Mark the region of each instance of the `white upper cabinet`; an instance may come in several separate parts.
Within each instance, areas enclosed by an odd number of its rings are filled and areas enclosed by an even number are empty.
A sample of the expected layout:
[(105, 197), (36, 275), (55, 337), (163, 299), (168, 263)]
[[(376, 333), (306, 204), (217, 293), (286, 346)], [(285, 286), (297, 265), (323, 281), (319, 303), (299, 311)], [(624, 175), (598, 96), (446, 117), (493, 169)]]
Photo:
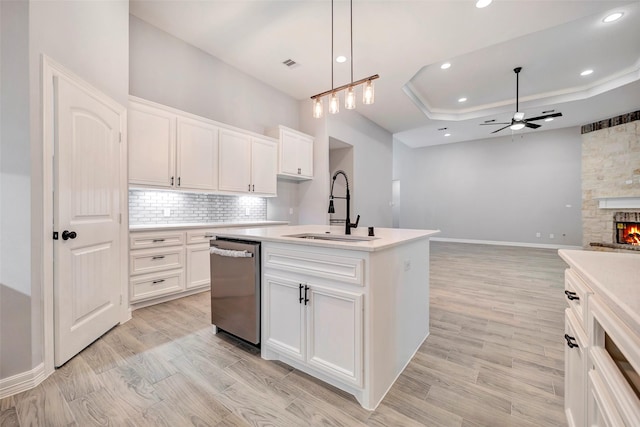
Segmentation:
[(278, 150), (277, 143), (270, 139), (252, 137), (251, 149), (252, 153), (251, 160), (252, 191), (257, 194), (272, 195), (276, 195), (277, 191), (277, 160)]
[(222, 128), (220, 132), (220, 152), (219, 185), (220, 190), (242, 193), (254, 193), (258, 195), (276, 195), (277, 189), (277, 142), (267, 138), (260, 138)]
[(220, 190), (236, 192), (250, 192), (251, 176), (251, 137), (245, 134), (225, 129), (221, 129), (219, 136), (219, 150), (220, 155), (219, 170), (219, 186)]
[(278, 176), (285, 178), (297, 180), (305, 180), (313, 178), (313, 137), (292, 129), (280, 125), (279, 127), (268, 132), (270, 136), (277, 137), (279, 141), (278, 166)]
[(173, 189), (198, 192), (233, 193), (250, 193), (262, 196), (275, 196), (277, 192), (278, 152), (278, 143), (275, 139), (254, 134), (168, 107), (133, 97), (129, 101), (129, 184), (134, 186)]
[(128, 114), (129, 175), (130, 184), (167, 188), (172, 188), (175, 181), (176, 115), (166, 111), (139, 103), (130, 102)]
[(177, 122), (177, 175), (176, 186), (183, 189), (218, 190), (218, 128), (208, 123), (186, 118), (178, 117)]

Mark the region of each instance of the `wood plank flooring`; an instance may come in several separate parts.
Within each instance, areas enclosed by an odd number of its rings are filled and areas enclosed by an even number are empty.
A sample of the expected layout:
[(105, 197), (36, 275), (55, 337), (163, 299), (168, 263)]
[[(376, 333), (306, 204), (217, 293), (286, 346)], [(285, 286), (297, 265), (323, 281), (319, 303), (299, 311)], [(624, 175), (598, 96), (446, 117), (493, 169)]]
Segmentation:
[(132, 320), (110, 331), (58, 370), (35, 389), (0, 400), (0, 426), (308, 426), (506, 426), (566, 426), (563, 408), (563, 336), (564, 324), (563, 273), (565, 265), (554, 250), (433, 242), (431, 264), (431, 334), (375, 412), (366, 411), (349, 395), (281, 363), (262, 360), (257, 350), (225, 334), (211, 334), (208, 292), (134, 311)]

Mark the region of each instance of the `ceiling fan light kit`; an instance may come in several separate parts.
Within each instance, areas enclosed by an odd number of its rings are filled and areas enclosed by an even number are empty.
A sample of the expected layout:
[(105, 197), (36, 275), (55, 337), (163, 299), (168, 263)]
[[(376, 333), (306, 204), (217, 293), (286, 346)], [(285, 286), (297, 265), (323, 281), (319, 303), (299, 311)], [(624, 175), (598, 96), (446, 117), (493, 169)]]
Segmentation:
[(514, 131), (520, 130), (526, 127), (532, 129), (536, 129), (542, 126), (531, 122), (541, 120), (549, 121), (556, 117), (561, 117), (562, 113), (558, 112), (556, 113), (544, 114), (533, 118), (525, 119), (525, 115), (523, 112), (519, 112), (519, 74), (522, 70), (522, 67), (517, 67), (513, 70), (516, 75), (516, 110), (510, 122), (495, 122), (495, 120), (487, 121), (479, 125), (505, 125), (505, 126), (490, 133), (496, 133), (508, 128)]
[(350, 61), (351, 65), (351, 82), (338, 87), (334, 87), (334, 67), (333, 63), (334, 51), (334, 1), (332, 0), (331, 6), (331, 90), (327, 91), (311, 96), (312, 101), (312, 113), (314, 118), (321, 118), (323, 115), (323, 97), (329, 94), (329, 113), (334, 114), (339, 113), (339, 93), (346, 88), (345, 103), (345, 109), (356, 109), (356, 99), (355, 88), (363, 84), (363, 104), (368, 105), (374, 103), (375, 97), (373, 81), (379, 77), (378, 73), (354, 82), (353, 77), (353, 0), (350, 0), (350, 39), (351, 57)]

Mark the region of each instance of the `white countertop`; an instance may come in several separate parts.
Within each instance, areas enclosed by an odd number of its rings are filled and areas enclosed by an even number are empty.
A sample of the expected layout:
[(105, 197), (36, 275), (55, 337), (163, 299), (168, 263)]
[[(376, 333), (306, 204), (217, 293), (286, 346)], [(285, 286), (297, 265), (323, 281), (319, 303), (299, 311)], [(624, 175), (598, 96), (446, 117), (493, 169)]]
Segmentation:
[(148, 231), (161, 230), (184, 229), (209, 228), (247, 227), (258, 227), (272, 225), (285, 225), (289, 223), (285, 221), (235, 221), (231, 222), (198, 223), (183, 223), (161, 224), (146, 224), (130, 225), (129, 230), (132, 231)]
[[(375, 240), (363, 241), (336, 241), (298, 238), (286, 236), (309, 233), (314, 234), (326, 234), (339, 236), (344, 235), (344, 226), (312, 225), (299, 225), (297, 226), (281, 226), (257, 228), (220, 230), (217, 236), (224, 237), (269, 242), (276, 242), (312, 246), (327, 247), (331, 248), (372, 252), (377, 251), (404, 244), (410, 241), (425, 239), (440, 232), (439, 230), (398, 229), (392, 228), (375, 228)], [(352, 236), (367, 236), (368, 231), (367, 227), (352, 229)]]
[(594, 293), (602, 297), (633, 330), (640, 331), (640, 254), (627, 254), (611, 252), (587, 251), (583, 250), (560, 250), (559, 255), (573, 268), (579, 272), (593, 289)]

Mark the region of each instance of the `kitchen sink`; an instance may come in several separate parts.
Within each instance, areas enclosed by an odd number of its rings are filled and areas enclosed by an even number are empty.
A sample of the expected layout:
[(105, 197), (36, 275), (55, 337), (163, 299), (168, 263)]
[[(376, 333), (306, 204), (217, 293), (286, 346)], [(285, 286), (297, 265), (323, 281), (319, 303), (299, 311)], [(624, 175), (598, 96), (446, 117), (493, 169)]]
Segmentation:
[(300, 234), (286, 235), (282, 237), (288, 237), (315, 240), (337, 241), (344, 242), (356, 242), (371, 241), (377, 239), (377, 237), (362, 236), (344, 235), (321, 234), (319, 233), (304, 233)]

